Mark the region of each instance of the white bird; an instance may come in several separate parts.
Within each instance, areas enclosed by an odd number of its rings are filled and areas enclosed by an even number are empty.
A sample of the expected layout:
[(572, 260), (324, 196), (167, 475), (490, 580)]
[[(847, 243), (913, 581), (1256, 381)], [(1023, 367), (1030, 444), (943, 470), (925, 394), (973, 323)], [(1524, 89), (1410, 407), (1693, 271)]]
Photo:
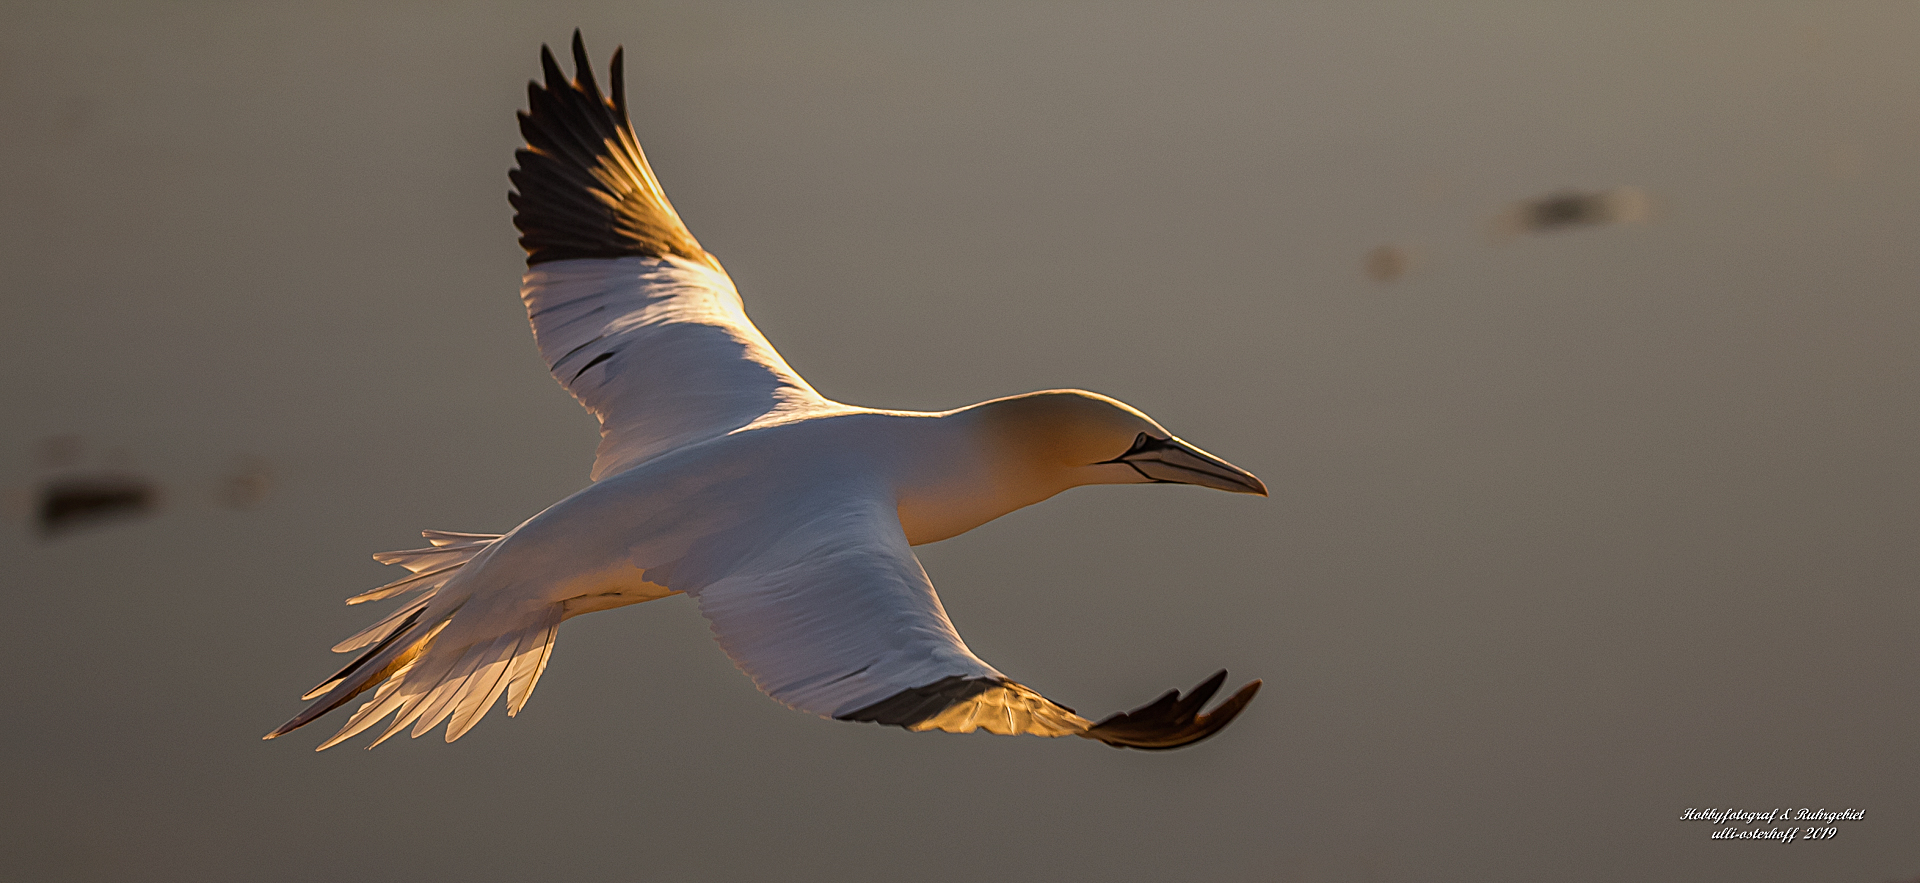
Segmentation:
[(374, 555), (412, 575), (349, 599), (349, 605), (417, 593), (411, 602), (332, 649), (363, 654), (302, 697), (315, 703), (265, 738), (282, 736), (372, 689), (372, 694), (322, 750), (392, 717), (378, 743), (411, 726), (416, 737), (445, 721), (449, 743), (471, 729), (504, 692), (510, 716), (521, 711), (547, 664), (560, 623), (574, 616), (681, 594), (694, 598), (725, 652), (768, 696), (790, 707), (832, 719), (875, 722), (916, 730), (1089, 737), (1115, 746), (1155, 749), (1187, 745), (1220, 731), (1249, 702), (1261, 683), (1254, 680), (1206, 715), (1199, 712), (1225, 678), (1221, 671), (1183, 698), (1174, 690), (1145, 707), (1095, 723), (1009, 678), (973, 654), (956, 632), (910, 546), (942, 540), (1078, 485), (1177, 482), (1265, 496), (1258, 478), (1172, 435), (1140, 411), (1094, 392), (1051, 389), (938, 413), (877, 410), (827, 400), (793, 371), (748, 319), (730, 278), (684, 227), (649, 167), (627, 119), (621, 51), (612, 58), (611, 98), (602, 97), (577, 30), (571, 82), (543, 46), (544, 87), (531, 82), (510, 199), (529, 259), (521, 290), (538, 346), (554, 377), (602, 422), (591, 484), (502, 535), (426, 531), (431, 547)]

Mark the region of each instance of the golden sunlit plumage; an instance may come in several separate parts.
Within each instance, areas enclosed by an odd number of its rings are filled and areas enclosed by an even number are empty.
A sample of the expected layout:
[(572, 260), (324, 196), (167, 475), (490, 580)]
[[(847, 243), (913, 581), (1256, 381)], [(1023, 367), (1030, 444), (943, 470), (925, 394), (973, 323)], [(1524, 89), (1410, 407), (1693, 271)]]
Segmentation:
[(431, 547), (377, 555), (412, 575), (351, 599), (350, 604), (414, 594), (398, 611), (334, 647), (362, 655), (304, 696), (314, 704), (266, 738), (278, 737), (372, 691), (325, 749), (389, 719), (378, 743), (409, 727), (416, 737), (445, 721), (448, 742), (468, 731), (503, 694), (511, 715), (520, 712), (545, 668), (562, 620), (683, 593), (695, 600), (724, 650), (761, 690), (789, 707), (826, 717), (926, 730), (1085, 737), (1118, 747), (1173, 748), (1206, 738), (1231, 722), (1260, 686), (1254, 680), (1204, 715), (1201, 710), (1225, 680), (1220, 672), (1183, 697), (1173, 691), (1145, 707), (1095, 723), (1008, 678), (973, 654), (955, 630), (910, 546), (947, 538), (1075, 486), (1177, 482), (1264, 496), (1266, 488), (1252, 475), (1177, 438), (1140, 411), (1098, 393), (1053, 389), (938, 413), (876, 410), (827, 400), (796, 374), (750, 322), (730, 279), (684, 228), (649, 167), (628, 124), (622, 69), (616, 52), (610, 99), (599, 93), (577, 33), (571, 82), (543, 49), (544, 85), (532, 85), (512, 200), (530, 264), (521, 288), (536, 342), (554, 377), (601, 421), (602, 439), (589, 485), (502, 535), (426, 532)]

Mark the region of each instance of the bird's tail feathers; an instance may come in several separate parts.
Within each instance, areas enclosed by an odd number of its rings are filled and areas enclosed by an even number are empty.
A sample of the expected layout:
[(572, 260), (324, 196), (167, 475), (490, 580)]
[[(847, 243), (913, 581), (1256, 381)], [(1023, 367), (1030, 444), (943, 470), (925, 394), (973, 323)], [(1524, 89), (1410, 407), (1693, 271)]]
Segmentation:
[(545, 668), (563, 611), (558, 605), (497, 635), (460, 647), (438, 647), (436, 640), (460, 610), (459, 605), (428, 612), (436, 593), (464, 566), (498, 539), (498, 535), (424, 531), (432, 547), (376, 554), (376, 560), (407, 567), (413, 575), (349, 599), (350, 604), (420, 591), (417, 598), (333, 648), (338, 653), (368, 648), (356, 659), (301, 697), (318, 701), (266, 737), (282, 736), (341, 706), (371, 688), (374, 696), (360, 707), (340, 732), (318, 747), (322, 750), (360, 733), (391, 713), (395, 720), (374, 744), (378, 744), (413, 722), (416, 737), (451, 717), (446, 736), (450, 743), (471, 728), (504, 693), (510, 717), (520, 712)]
[(378, 685), (371, 700), (362, 705), (341, 730), (315, 750), (323, 750), (361, 733), (391, 714), (391, 724), (368, 748), (378, 745), (412, 724), (415, 738), (447, 720), (446, 741), (452, 742), (469, 730), (504, 693), (507, 698), (509, 716), (518, 715), (546, 667), (561, 617), (561, 609), (556, 605), (535, 621), (495, 637), (478, 641), (463, 648), (440, 648), (432, 645), (444, 622), (422, 638), (421, 649)]
[[(373, 558), (384, 564), (399, 564), (411, 572), (409, 576), (354, 596), (346, 601), (350, 605), (389, 598), (415, 591), (431, 591), (446, 583), (456, 571), (498, 540), (501, 535), (464, 533), (428, 530), (421, 533), (432, 545), (427, 548), (374, 553)], [(338, 652), (346, 652), (380, 639), (376, 637), (367, 638), (359, 644), (351, 644), (374, 630), (370, 629), (333, 648)]]

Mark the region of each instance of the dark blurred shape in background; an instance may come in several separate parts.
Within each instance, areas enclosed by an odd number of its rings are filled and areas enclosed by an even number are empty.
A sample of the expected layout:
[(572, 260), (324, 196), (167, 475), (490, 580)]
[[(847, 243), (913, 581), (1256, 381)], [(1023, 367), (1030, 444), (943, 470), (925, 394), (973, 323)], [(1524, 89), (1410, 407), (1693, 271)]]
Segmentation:
[(239, 510), (251, 510), (263, 503), (271, 489), (272, 475), (267, 463), (259, 457), (237, 457), (220, 478), (217, 488), (218, 501), (227, 507)]
[(1382, 283), (1391, 283), (1403, 277), (1412, 265), (1412, 257), (1406, 250), (1391, 244), (1383, 244), (1369, 251), (1364, 258), (1364, 269), (1369, 278)]
[(104, 473), (89, 475), (68, 476), (50, 480), (42, 485), (38, 498), (35, 517), (42, 536), (48, 538), (76, 529), (95, 526), (106, 522), (150, 514), (158, 508), (160, 495), (158, 485), (146, 479), (129, 473)]
[(1495, 220), (1495, 234), (1538, 233), (1570, 228), (1625, 223), (1641, 223), (1651, 219), (1653, 202), (1647, 191), (1638, 187), (1626, 186), (1597, 191), (1565, 190), (1513, 204)]

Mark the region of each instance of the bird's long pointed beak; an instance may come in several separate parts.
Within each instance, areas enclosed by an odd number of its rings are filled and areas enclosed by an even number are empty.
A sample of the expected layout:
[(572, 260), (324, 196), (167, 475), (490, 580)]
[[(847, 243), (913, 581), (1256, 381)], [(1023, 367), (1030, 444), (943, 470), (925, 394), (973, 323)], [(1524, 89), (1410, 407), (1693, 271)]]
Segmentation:
[(1112, 462), (1127, 464), (1153, 482), (1192, 484), (1237, 493), (1249, 493), (1268, 496), (1267, 487), (1256, 476), (1177, 437), (1161, 439), (1142, 433), (1131, 450)]

